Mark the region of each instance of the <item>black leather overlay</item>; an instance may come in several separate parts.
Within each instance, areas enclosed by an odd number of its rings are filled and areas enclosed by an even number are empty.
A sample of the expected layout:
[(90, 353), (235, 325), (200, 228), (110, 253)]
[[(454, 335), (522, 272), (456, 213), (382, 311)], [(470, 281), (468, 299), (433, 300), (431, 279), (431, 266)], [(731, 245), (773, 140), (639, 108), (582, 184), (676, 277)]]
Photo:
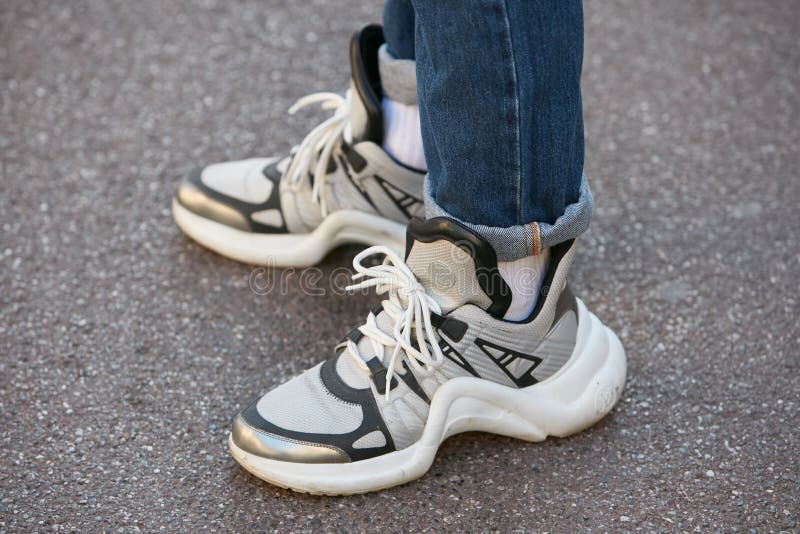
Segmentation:
[(367, 124), (363, 137), (357, 141), (371, 141), (381, 145), (383, 139), (383, 116), (381, 106), (382, 89), (380, 83), (380, 79), (378, 63), (378, 50), (384, 41), (382, 26), (373, 24), (365, 27), (353, 35), (350, 46), (350, 60), (354, 85), (364, 105), (367, 115)]
[[(514, 383), (518, 387), (525, 387), (538, 383), (537, 379), (533, 377), (533, 372), (542, 362), (541, 358), (516, 351), (479, 338), (476, 338), (475, 343), (491, 360), (495, 362)], [(524, 372), (517, 376), (509, 370), (510, 366), (519, 360), (523, 360), (531, 362), (530, 366), (526, 368)]]
[(274, 186), (269, 198), (265, 202), (258, 204), (249, 203), (223, 194), (205, 185), (202, 181), (202, 168), (196, 168), (190, 172), (179, 189), (177, 198), (181, 205), (199, 215), (235, 228), (256, 233), (286, 233), (287, 229), (284, 222), (278, 227), (263, 224), (253, 220), (252, 214), (261, 211), (271, 209), (281, 210), (279, 190), (280, 177), (275, 179), (264, 170), (263, 175), (273, 181)]

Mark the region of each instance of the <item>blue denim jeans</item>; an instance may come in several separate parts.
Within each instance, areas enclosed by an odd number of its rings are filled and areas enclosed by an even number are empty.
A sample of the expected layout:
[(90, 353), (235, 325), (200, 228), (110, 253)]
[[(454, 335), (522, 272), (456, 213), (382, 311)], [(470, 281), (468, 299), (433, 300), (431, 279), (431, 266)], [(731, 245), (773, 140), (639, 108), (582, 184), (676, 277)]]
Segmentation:
[(423, 142), (429, 173), (424, 187), (427, 216), (448, 215), (473, 227), (494, 245), (500, 260), (515, 260), (581, 234), (588, 226), (594, 204), (583, 172), (584, 154), (583, 123), (580, 84), (583, 49), (583, 16), (581, 0), (385, 0), (384, 29), (389, 54), (399, 60), (415, 60)]

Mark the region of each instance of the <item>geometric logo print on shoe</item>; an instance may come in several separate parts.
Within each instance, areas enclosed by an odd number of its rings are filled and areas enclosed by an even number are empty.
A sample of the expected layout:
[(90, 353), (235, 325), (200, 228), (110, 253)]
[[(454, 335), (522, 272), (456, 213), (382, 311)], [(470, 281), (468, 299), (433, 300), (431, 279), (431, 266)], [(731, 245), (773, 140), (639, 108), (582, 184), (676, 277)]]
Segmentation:
[[(527, 387), (538, 382), (532, 373), (543, 362), (541, 358), (504, 347), (477, 337), (473, 343), (496, 364), (512, 381), (518, 388)], [(439, 338), (439, 345), (444, 356), (467, 371), (472, 375), (481, 378), (479, 374), (465, 357), (460, 353), (441, 335), (442, 331), (455, 341), (459, 341), (467, 331), (467, 325), (463, 322), (448, 318), (443, 318), (436, 316), (433, 321), (440, 324), (435, 325)], [(511, 371), (523, 361), (528, 361), (532, 363), (525, 368), (524, 372), (518, 375)]]

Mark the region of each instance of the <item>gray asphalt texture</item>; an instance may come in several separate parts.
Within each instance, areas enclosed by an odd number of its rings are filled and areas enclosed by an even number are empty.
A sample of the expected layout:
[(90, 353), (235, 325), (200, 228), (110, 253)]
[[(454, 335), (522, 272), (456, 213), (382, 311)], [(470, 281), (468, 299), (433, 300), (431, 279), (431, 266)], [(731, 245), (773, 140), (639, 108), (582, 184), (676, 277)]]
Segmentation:
[[(570, 279), (577, 293), (622, 339), (629, 357), (629, 379), (622, 401), (611, 415), (584, 434), (534, 444), (474, 432), (448, 439), (425, 478), (381, 493), (345, 498), (314, 497), (277, 489), (245, 473), (226, 452), (230, 417), (254, 398), (330, 354), (333, 346), (378, 300), (374, 295), (309, 295), (298, 273), (283, 272), (286, 288), (261, 295), (249, 288), (253, 268), (223, 259), (183, 237), (170, 219), (169, 203), (179, 177), (197, 163), (284, 152), (325, 115), (306, 111), (290, 118), (285, 111), (296, 98), (313, 91), (344, 89), (348, 76), (346, 43), (355, 27), (380, 19), (381, 4), (354, 1), (77, 0), (69, 2), (5, 0), (0, 7), (0, 144), (2, 244), (0, 248), (0, 531), (216, 531), (287, 530), (317, 532), (660, 530), (797, 531), (800, 478), (798, 281), (800, 277), (800, 113), (800, 9), (795, 2), (745, 0), (674, 2), (619, 0), (587, 3), (584, 78), (587, 162), (598, 210)], [(321, 266), (325, 277), (350, 264), (357, 247), (337, 249)]]

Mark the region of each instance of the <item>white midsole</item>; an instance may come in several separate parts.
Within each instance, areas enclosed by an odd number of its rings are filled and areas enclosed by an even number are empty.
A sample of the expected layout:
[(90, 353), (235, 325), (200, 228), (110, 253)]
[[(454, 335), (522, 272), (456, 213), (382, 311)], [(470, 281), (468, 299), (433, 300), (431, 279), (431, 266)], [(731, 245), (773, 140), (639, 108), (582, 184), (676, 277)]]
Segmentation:
[(331, 213), (312, 232), (305, 234), (265, 234), (239, 230), (198, 215), (181, 205), (177, 200), (173, 200), (172, 208), (174, 219), (183, 232), (202, 245), (229, 258), (250, 264), (283, 267), (307, 267), (320, 261), (330, 250), (342, 244), (353, 243), (388, 246), (402, 254), (405, 246), (405, 225), (374, 214), (353, 210), (342, 210)]
[(523, 389), (516, 389), (475, 377), (463, 377), (450, 380), (441, 386), (433, 397), (426, 425), (419, 440), (407, 448), (370, 459), (349, 463), (323, 464), (307, 464), (272, 460), (253, 455), (241, 449), (229, 438), (229, 448), (234, 458), (246, 469), (258, 477), (279, 486), (312, 493), (333, 494), (349, 494), (373, 491), (401, 484), (422, 476), (429, 468), (441, 443), (449, 436), (465, 431), (484, 431), (532, 441), (542, 441), (549, 435), (563, 437), (580, 431), (594, 424), (609, 412), (620, 397), (626, 378), (626, 356), (618, 337), (578, 300), (579, 325), (576, 344), (570, 359), (556, 374), (542, 382)]

